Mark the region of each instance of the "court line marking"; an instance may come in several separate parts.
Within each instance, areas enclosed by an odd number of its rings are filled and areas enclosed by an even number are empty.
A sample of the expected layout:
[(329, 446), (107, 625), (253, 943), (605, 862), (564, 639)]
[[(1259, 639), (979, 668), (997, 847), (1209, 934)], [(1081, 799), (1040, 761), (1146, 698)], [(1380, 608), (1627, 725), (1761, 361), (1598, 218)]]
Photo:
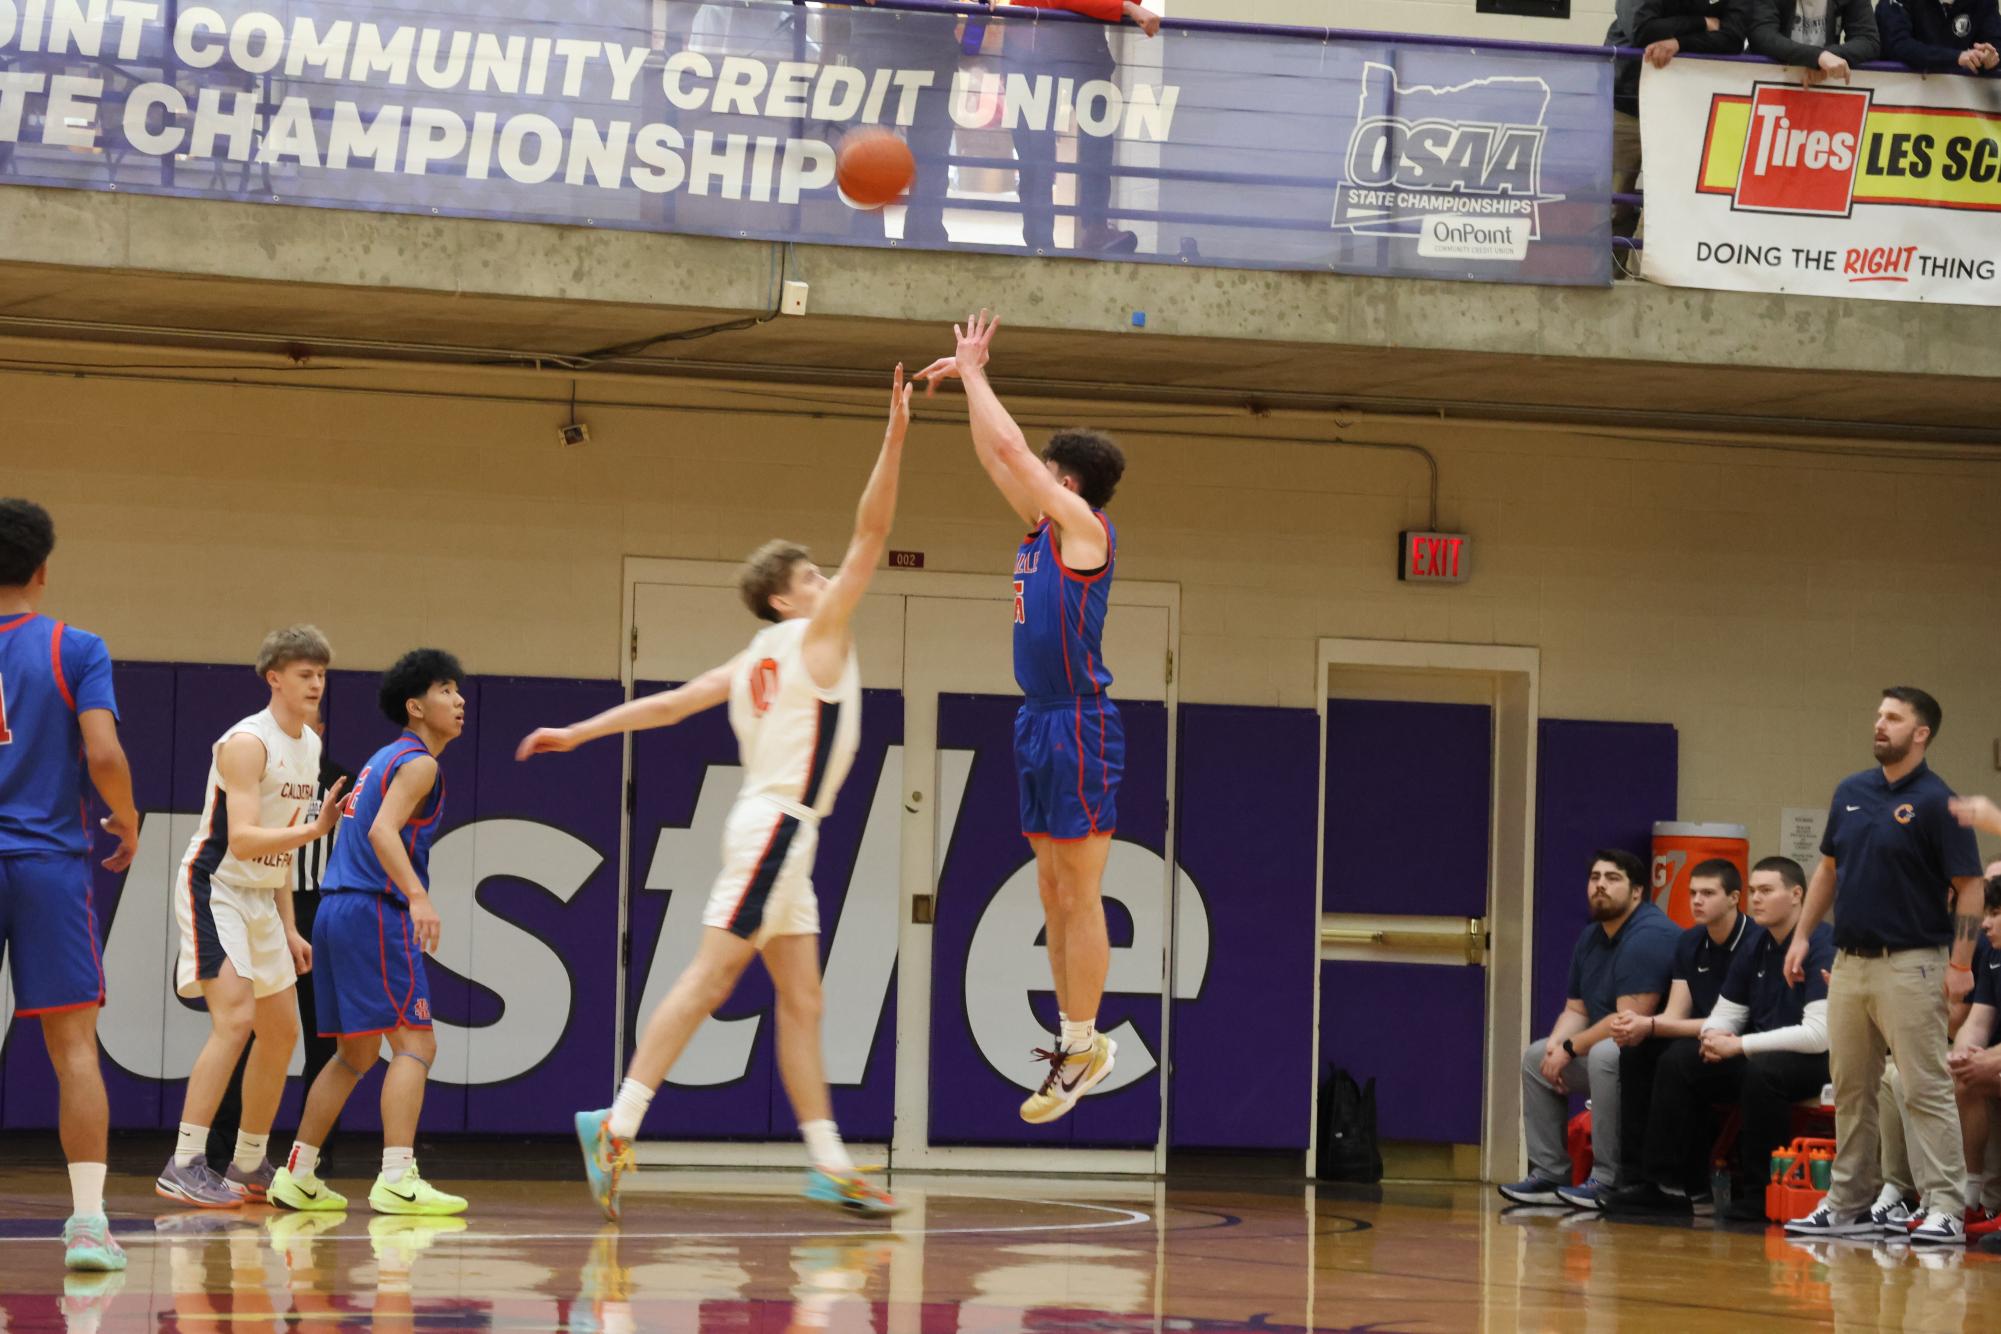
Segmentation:
[[(1070, 1201), (958, 1195), (927, 1197), (940, 1200), (970, 1200), (1074, 1209), (1116, 1215), (1110, 1219), (1098, 1222), (1023, 1224), (977, 1227), (927, 1228), (911, 1231), (892, 1226), (835, 1228), (814, 1230), (698, 1231), (636, 1232), (620, 1227), (616, 1234), (622, 1241), (903, 1236), (1011, 1235), (1125, 1228), (1153, 1222), (1153, 1216), (1140, 1210)], [(483, 1233), (472, 1229), (433, 1232), (432, 1240), (449, 1239), (459, 1244), (494, 1244), (527, 1241), (597, 1240), (614, 1224), (605, 1223), (590, 1231)], [(120, 1242), (166, 1244), (220, 1240), (253, 1232), (267, 1234), (263, 1219), (244, 1219), (241, 1227), (182, 1233), (113, 1230)], [(365, 1230), (345, 1234), (330, 1232), (313, 1234), (313, 1242), (348, 1242), (373, 1240)], [(0, 1236), (0, 1242), (46, 1244), (50, 1236)]]

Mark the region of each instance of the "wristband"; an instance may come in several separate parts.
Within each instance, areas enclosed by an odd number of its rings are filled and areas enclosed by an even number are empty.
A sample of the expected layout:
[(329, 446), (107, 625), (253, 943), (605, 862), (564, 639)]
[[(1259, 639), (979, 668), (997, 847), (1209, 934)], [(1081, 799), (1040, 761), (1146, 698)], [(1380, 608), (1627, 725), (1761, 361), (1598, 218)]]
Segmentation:
[(1565, 1038), (1561, 1045), (1563, 1051), (1569, 1056), (1574, 1059), (1578, 1056), (1570, 1038)]
[(1969, 965), (1963, 965), (1949, 961), (1949, 967), (1956, 971), (1971, 973), (1975, 970)]

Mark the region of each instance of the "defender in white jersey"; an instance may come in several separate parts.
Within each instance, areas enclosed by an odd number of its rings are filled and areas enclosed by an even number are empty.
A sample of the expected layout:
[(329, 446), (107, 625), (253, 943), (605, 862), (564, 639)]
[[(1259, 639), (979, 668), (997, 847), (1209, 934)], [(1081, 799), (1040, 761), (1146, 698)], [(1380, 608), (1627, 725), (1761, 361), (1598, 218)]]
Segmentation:
[[(339, 784), (315, 812), (321, 741), (308, 724), (318, 711), (332, 650), (316, 627), (301, 625), (271, 633), (261, 646), (256, 666), (271, 691), (268, 707), (225, 730), (212, 749), (202, 821), (184, 856), (173, 890), (181, 944), (175, 981), (180, 996), (206, 1000), (212, 1028), (189, 1077), (176, 1151), (156, 1182), (157, 1194), (180, 1203), (222, 1209), (262, 1197), (273, 1172), (264, 1154), (299, 1028), (295, 989), (297, 975), (310, 969), (311, 945), (296, 929), (291, 890), (295, 851), (329, 832), (338, 819)], [(222, 1176), (205, 1159), (210, 1124), (248, 1040), (253, 1039), (243, 1077), (240, 1126), (233, 1160)]]
[(673, 690), (624, 704), (569, 728), (540, 728), (522, 740), (516, 758), (570, 750), (595, 737), (668, 725), (727, 701), (744, 768), (743, 785), (725, 826), (722, 869), (710, 894), (699, 952), (649, 1019), (612, 1108), (578, 1113), (577, 1125), (592, 1193), (608, 1218), (617, 1220), (619, 1179), (631, 1164), (631, 1144), (655, 1091), (703, 1019), (726, 1001), (753, 955), (761, 954), (777, 993), (778, 1064), (811, 1160), (805, 1196), (864, 1217), (898, 1213), (900, 1205), (858, 1173), (834, 1126), (821, 1056), (818, 909), (810, 877), (820, 819), (830, 812), (854, 756), (859, 733), (860, 685), (851, 621), (884, 551), (892, 522), (910, 395), (899, 364), (894, 377), (889, 419), (880, 453), (860, 502), (853, 536), (838, 572), (828, 580), (801, 546), (769, 542), (743, 567), (738, 584), (750, 611), (771, 624), (734, 658)]

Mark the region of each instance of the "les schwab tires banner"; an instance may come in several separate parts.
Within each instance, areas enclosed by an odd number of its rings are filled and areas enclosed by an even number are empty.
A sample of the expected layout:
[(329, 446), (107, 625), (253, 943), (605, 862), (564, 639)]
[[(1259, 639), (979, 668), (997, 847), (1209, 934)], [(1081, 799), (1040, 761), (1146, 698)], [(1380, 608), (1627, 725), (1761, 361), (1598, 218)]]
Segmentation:
[(2001, 304), (2001, 81), (1951, 75), (1856, 73), (1851, 83), (1803, 87), (1799, 71), (1761, 64), (1679, 59), (1664, 70), (1645, 69), (1641, 89), (1646, 223), (1644, 277), (1663, 285), (1985, 305)]

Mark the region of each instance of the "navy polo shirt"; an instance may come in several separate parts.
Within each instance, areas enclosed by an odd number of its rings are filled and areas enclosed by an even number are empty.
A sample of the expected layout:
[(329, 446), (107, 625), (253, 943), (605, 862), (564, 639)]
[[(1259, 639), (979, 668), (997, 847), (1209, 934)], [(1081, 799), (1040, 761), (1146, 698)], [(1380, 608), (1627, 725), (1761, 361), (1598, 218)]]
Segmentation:
[(1698, 925), (1682, 931), (1676, 948), (1672, 978), (1688, 986), (1692, 1001), (1691, 1018), (1706, 1018), (1712, 1012), (1730, 969), (1734, 955), (1749, 933), (1755, 930), (1748, 915), (1740, 912), (1729, 935), (1723, 944), (1715, 943), (1706, 925)]
[[(2001, 951), (1995, 951), (1984, 937), (1977, 945), (1973, 965), (1975, 972), (1975, 985), (1971, 1003), (1993, 1006), (2001, 1011)], [(2001, 1025), (1990, 1031), (1991, 1045), (2001, 1045)]]
[(1802, 984), (1791, 987), (1784, 977), (1784, 962), (1792, 940), (1792, 934), (1781, 940), (1762, 928), (1755, 928), (1755, 938), (1736, 953), (1721, 998), (1746, 1007), (1749, 1012), (1745, 1033), (1764, 1033), (1801, 1024), (1806, 1004), (1827, 999), (1828, 988), (1821, 972), (1833, 968), (1835, 957), (1834, 929), (1823, 922), (1810, 934)]
[(1877, 767), (1844, 778), (1835, 791), (1820, 849), (1836, 862), (1835, 944), (1838, 949), (1951, 947), (1954, 935), (1951, 879), (1982, 874), (1975, 832), (1960, 825), (1947, 808), (1953, 791), (1923, 762), (1893, 785)]
[(1567, 997), (1584, 1002), (1589, 1023), (1595, 1024), (1614, 1010), (1619, 996), (1639, 994), (1665, 995), (1669, 989), (1680, 928), (1654, 904), (1644, 901), (1628, 918), (1616, 935), (1608, 938), (1601, 924), (1594, 922), (1586, 928), (1572, 952)]

